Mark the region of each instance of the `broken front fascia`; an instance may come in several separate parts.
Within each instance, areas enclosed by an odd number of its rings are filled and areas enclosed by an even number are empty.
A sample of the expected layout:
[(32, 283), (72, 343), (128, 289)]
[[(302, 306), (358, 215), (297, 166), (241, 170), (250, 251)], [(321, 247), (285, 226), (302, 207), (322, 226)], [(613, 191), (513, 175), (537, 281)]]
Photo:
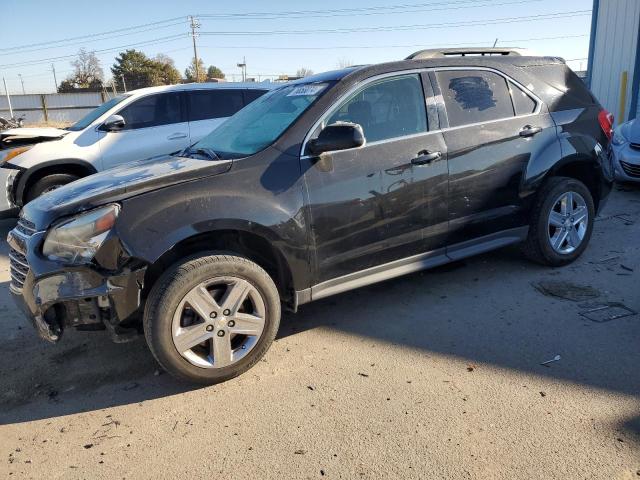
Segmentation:
[(140, 307), (145, 272), (147, 267), (126, 256), (118, 239), (112, 237), (105, 243), (96, 256), (94, 264), (65, 267), (62, 263), (48, 261), (36, 253), (43, 239), (44, 232), (38, 232), (26, 240), (12, 231), (7, 238), (11, 248), (22, 254), (28, 259), (29, 269), (22, 288), (17, 289), (12, 285), (10, 289), (16, 302), (32, 323), (42, 338), (52, 342), (58, 341), (65, 327), (101, 328), (106, 325), (110, 331), (116, 333), (120, 324), (130, 318)]

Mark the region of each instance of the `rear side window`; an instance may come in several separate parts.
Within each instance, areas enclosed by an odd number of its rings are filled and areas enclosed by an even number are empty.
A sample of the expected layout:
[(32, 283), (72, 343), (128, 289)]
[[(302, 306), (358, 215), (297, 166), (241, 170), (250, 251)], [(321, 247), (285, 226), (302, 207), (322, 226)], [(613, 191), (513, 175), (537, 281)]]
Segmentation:
[(244, 91), (244, 100), (245, 98), (244, 104), (246, 105), (250, 103), (265, 94), (266, 92), (265, 90), (249, 89), (248, 89)]
[(164, 93), (162, 94), (148, 95), (135, 101), (118, 112), (125, 120), (125, 130), (145, 128), (177, 123), (183, 121), (180, 94), (176, 93)]
[(513, 100), (516, 115), (525, 115), (530, 114), (535, 112), (537, 106), (535, 101), (524, 91), (516, 85), (510, 82), (510, 88)]
[(423, 132), (427, 131), (426, 105), (419, 75), (405, 75), (384, 80), (368, 85), (353, 95), (332, 114), (326, 124), (332, 124), (339, 121), (356, 123), (362, 126), (367, 142), (379, 141)]
[(492, 72), (484, 71), (470, 71), (457, 70), (453, 71), (440, 71), (435, 73), (442, 93), (450, 126), (454, 127), (512, 117), (514, 116), (514, 110), (506, 80), (501, 76)]
[(230, 117), (242, 108), (244, 104), (242, 91), (238, 89), (234, 90), (210, 90), (194, 91), (188, 92), (189, 116), (189, 121), (195, 121)]

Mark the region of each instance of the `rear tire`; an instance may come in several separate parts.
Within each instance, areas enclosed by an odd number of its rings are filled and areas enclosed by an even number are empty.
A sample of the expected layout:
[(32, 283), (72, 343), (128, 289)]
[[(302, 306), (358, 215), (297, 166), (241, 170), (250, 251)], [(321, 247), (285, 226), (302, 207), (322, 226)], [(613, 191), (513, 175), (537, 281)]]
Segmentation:
[[(528, 238), (523, 246), (523, 251), (528, 258), (538, 263), (555, 267), (569, 264), (578, 258), (585, 250), (592, 234), (595, 215), (595, 208), (593, 198), (587, 187), (577, 179), (565, 177), (552, 177), (541, 187), (533, 206)], [(586, 212), (586, 217), (582, 222), (578, 221)]]
[(246, 258), (233, 254), (209, 254), (183, 260), (173, 265), (158, 279), (147, 299), (143, 321), (145, 336), (150, 349), (157, 361), (164, 369), (177, 378), (191, 382), (205, 384), (216, 384), (233, 378), (247, 371), (263, 357), (277, 335), (280, 319), (280, 300), (277, 288), (270, 276), (259, 266)]
[(38, 197), (45, 193), (47, 193), (81, 178), (72, 174), (50, 174), (36, 181), (29, 189), (26, 193), (24, 204), (28, 203)]

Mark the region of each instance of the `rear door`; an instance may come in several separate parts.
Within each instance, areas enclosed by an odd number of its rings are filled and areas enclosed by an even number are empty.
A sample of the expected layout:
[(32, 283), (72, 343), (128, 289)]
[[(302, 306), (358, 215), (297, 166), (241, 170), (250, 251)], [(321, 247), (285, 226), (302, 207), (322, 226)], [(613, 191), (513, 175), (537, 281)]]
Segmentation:
[(305, 156), (301, 160), (308, 192), (309, 207), (316, 252), (317, 283), (409, 257), (428, 250), (433, 251), (444, 246), (447, 224), (446, 190), (447, 184), (446, 152), (442, 134), (438, 131), (430, 131), (421, 76), (417, 73), (396, 75), (370, 81), (336, 104), (312, 136), (316, 136), (323, 126), (338, 122), (352, 122), (362, 126), (366, 140), (364, 147), (325, 153), (321, 157)]
[(146, 95), (134, 101), (116, 113), (124, 118), (125, 126), (123, 130), (112, 132), (104, 132), (103, 136), (99, 142), (103, 169), (107, 169), (124, 163), (147, 158), (158, 155), (171, 153), (186, 148), (189, 143), (189, 131), (183, 104), (182, 94), (177, 92)]
[[(546, 148), (557, 140), (554, 124), (548, 113), (540, 113), (543, 106), (529, 91), (497, 72), (485, 69), (440, 69), (431, 73), (437, 98), (443, 99), (443, 132), (448, 152), (449, 176), (449, 246), (526, 225), (528, 221), (524, 207), (524, 194), (520, 187), (528, 165), (537, 156), (543, 155)], [(448, 252), (455, 256), (453, 247)]]
[(242, 89), (205, 89), (203, 90), (194, 90), (186, 92), (188, 109), (190, 142), (195, 143), (219, 126), (225, 119), (231, 116), (238, 111), (244, 106), (244, 98)]

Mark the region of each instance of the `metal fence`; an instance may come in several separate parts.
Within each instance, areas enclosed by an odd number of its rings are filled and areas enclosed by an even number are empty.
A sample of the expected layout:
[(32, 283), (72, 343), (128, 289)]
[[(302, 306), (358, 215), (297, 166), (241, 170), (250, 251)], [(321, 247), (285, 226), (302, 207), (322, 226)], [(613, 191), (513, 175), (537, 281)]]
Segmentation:
[[(104, 92), (67, 93), (14, 95), (10, 97), (13, 114), (16, 118), (24, 116), (25, 124), (52, 122), (59, 123), (72, 123), (80, 119), (90, 111), (110, 98), (112, 94)], [(7, 97), (3, 95), (0, 98), (0, 116), (7, 118), (11, 117)]]

